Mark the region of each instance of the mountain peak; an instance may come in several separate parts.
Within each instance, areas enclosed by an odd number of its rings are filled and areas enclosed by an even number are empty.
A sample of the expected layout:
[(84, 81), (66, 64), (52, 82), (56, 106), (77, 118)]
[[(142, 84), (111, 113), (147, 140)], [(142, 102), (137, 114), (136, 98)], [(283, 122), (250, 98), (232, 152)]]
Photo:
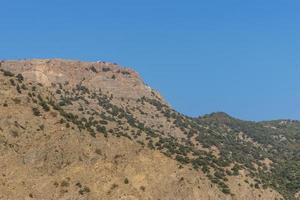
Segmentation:
[(30, 60), (4, 61), (1, 62), (1, 68), (17, 74), (19, 73), (28, 79), (42, 84), (46, 86), (50, 86), (54, 84), (68, 84), (71, 88), (79, 84), (95, 90), (101, 89), (105, 92), (111, 93), (117, 97), (122, 98), (138, 99), (144, 96), (150, 98), (154, 97), (162, 101), (163, 99), (160, 94), (145, 84), (137, 72), (130, 68), (124, 67), (117, 64), (103, 61), (89, 62), (84, 62), (75, 60), (53, 59), (34, 59)]

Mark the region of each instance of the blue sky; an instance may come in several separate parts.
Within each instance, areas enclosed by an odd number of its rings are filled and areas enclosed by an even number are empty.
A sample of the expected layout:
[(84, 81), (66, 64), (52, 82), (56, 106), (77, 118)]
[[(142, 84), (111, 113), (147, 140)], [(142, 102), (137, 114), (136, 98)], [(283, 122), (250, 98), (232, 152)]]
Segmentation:
[(105, 1), (99, 0), (51, 0), (46, 1), (36, 0), (1, 0), (0, 25), (0, 59), (43, 58), (60, 58), (77, 59), (90, 61), (101, 60), (116, 62), (122, 65), (132, 67), (142, 75), (146, 83), (160, 91), (175, 109), (188, 115), (195, 116), (217, 111), (223, 111), (240, 118), (251, 120), (262, 120), (284, 118), (300, 119), (300, 11), (300, 2), (295, 0), (253, 0), (249, 1), (235, 0), (184, 1), (170, 0), (118, 0)]

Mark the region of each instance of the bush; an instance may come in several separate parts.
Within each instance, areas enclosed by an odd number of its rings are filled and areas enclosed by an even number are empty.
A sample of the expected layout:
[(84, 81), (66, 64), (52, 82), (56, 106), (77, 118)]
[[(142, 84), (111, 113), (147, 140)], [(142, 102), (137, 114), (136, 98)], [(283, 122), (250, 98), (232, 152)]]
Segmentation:
[(69, 187), (70, 184), (66, 181), (65, 180), (61, 182), (61, 187)]
[(21, 94), (22, 93), (21, 90), (20, 86), (18, 84), (16, 87), (17, 92)]
[(18, 74), (16, 77), (19, 82), (21, 82), (25, 79), (24, 78), (22, 74)]
[(104, 120), (100, 120), (99, 123), (103, 125), (107, 125), (108, 123), (108, 122)]
[(125, 184), (129, 184), (129, 182), (128, 178), (125, 178), (124, 182)]
[(139, 188), (143, 191), (145, 191), (147, 189), (143, 186), (142, 186)]
[(25, 84), (22, 84), (21, 87), (23, 90), (27, 90), (27, 88)]
[(98, 125), (97, 124), (97, 128), (96, 128), (98, 132), (105, 133), (107, 133), (106, 127)]
[(42, 107), (44, 110), (44, 111), (48, 112), (50, 109), (50, 108), (45, 101), (40, 101), (40, 103), (39, 103)]
[(222, 192), (225, 194), (230, 194), (231, 193), (229, 188), (222, 188)]
[(13, 77), (15, 75), (11, 72), (6, 70), (2, 70), (5, 77), (6, 76)]
[(14, 80), (12, 79), (10, 79), (10, 82), (12, 86), (16, 86), (16, 84)]
[(41, 116), (41, 114), (38, 108), (34, 107), (32, 109), (34, 115), (37, 116)]
[(57, 89), (56, 92), (56, 94), (61, 94), (62, 93), (60, 89)]

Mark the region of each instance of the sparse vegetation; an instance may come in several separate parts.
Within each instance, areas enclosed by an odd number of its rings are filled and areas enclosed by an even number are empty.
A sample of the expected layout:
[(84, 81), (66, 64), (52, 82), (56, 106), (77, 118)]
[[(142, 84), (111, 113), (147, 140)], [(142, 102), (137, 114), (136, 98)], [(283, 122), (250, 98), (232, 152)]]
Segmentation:
[[(17, 98), (6, 98), (0, 103), (5, 107), (16, 105), (20, 106), (28, 104), (32, 106), (32, 112), (34, 116), (44, 116), (35, 120), (45, 119), (52, 116), (59, 130), (74, 130), (81, 137), (88, 137), (92, 141), (104, 137), (112, 137), (125, 138), (134, 141), (142, 148), (147, 148), (159, 151), (168, 157), (178, 161), (179, 168), (187, 167), (203, 171), (210, 181), (216, 185), (225, 195), (233, 195), (230, 189), (230, 176), (238, 178), (241, 172), (246, 173), (247, 179), (240, 186), (247, 184), (255, 190), (266, 189), (270, 188), (279, 192), (288, 200), (295, 200), (294, 196), (300, 189), (300, 136), (300, 122), (288, 120), (283, 121), (253, 122), (239, 120), (231, 117), (224, 113), (215, 113), (197, 118), (187, 117), (170, 108), (167, 104), (155, 97), (154, 93), (150, 96), (144, 96), (138, 99), (120, 98), (114, 93), (104, 92), (99, 89), (90, 89), (83, 81), (74, 86), (72, 82), (67, 84), (53, 84), (51, 88), (34, 83), (28, 83), (21, 74), (15, 75), (7, 71), (2, 71), (6, 79), (7, 87), (13, 88), (14, 93), (19, 92)], [(106, 158), (106, 152), (97, 146), (90, 151), (98, 159)], [(83, 195), (90, 193), (90, 189), (78, 182), (76, 193)], [(94, 66), (85, 70), (100, 74), (108, 72), (105, 76), (111, 76), (111, 68), (104, 68), (98, 72)], [(39, 123), (33, 130), (39, 130), (39, 134), (46, 138), (47, 127)], [(10, 135), (14, 138), (21, 138), (21, 131), (15, 132), (11, 131)], [(66, 188), (71, 184), (67, 180), (57, 185)], [(119, 71), (118, 76), (129, 75), (128, 71)], [(116, 183), (110, 187), (110, 192), (119, 187)], [(124, 178), (124, 185), (131, 184), (131, 180)], [(78, 160), (85, 160), (82, 154)], [(145, 187), (141, 185), (140, 190), (145, 191)], [(121, 180), (120, 187), (124, 186)], [(116, 78), (113, 73), (112, 79)], [(101, 140), (110, 140), (105, 138)]]
[(125, 184), (129, 184), (129, 182), (128, 178), (125, 178), (124, 181)]
[(1, 69), (1, 71), (2, 71), (4, 76), (12, 77), (15, 76), (14, 73), (11, 72), (6, 70)]
[(41, 114), (38, 108), (34, 107), (32, 109), (34, 115), (36, 116), (40, 116)]
[(89, 187), (85, 186), (83, 188), (79, 190), (79, 194), (82, 195), (84, 195), (91, 192)]
[(19, 82), (22, 83), (20, 82), (24, 81), (24, 78), (22, 74), (18, 74), (16, 77)]

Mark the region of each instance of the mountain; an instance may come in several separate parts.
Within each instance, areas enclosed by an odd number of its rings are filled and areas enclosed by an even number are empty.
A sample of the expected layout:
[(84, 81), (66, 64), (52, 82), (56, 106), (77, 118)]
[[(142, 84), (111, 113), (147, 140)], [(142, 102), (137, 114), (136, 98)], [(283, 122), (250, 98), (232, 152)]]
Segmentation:
[(0, 170), (0, 199), (87, 199), (174, 200), (190, 200), (201, 199), (214, 200), (299, 199), (300, 183), (300, 121), (284, 120), (261, 122), (252, 122), (236, 119), (224, 113), (214, 113), (196, 118), (186, 116), (172, 109), (159, 93), (147, 86), (136, 72), (113, 63), (101, 62), (85, 62), (54, 59), (34, 60), (0, 61)]

